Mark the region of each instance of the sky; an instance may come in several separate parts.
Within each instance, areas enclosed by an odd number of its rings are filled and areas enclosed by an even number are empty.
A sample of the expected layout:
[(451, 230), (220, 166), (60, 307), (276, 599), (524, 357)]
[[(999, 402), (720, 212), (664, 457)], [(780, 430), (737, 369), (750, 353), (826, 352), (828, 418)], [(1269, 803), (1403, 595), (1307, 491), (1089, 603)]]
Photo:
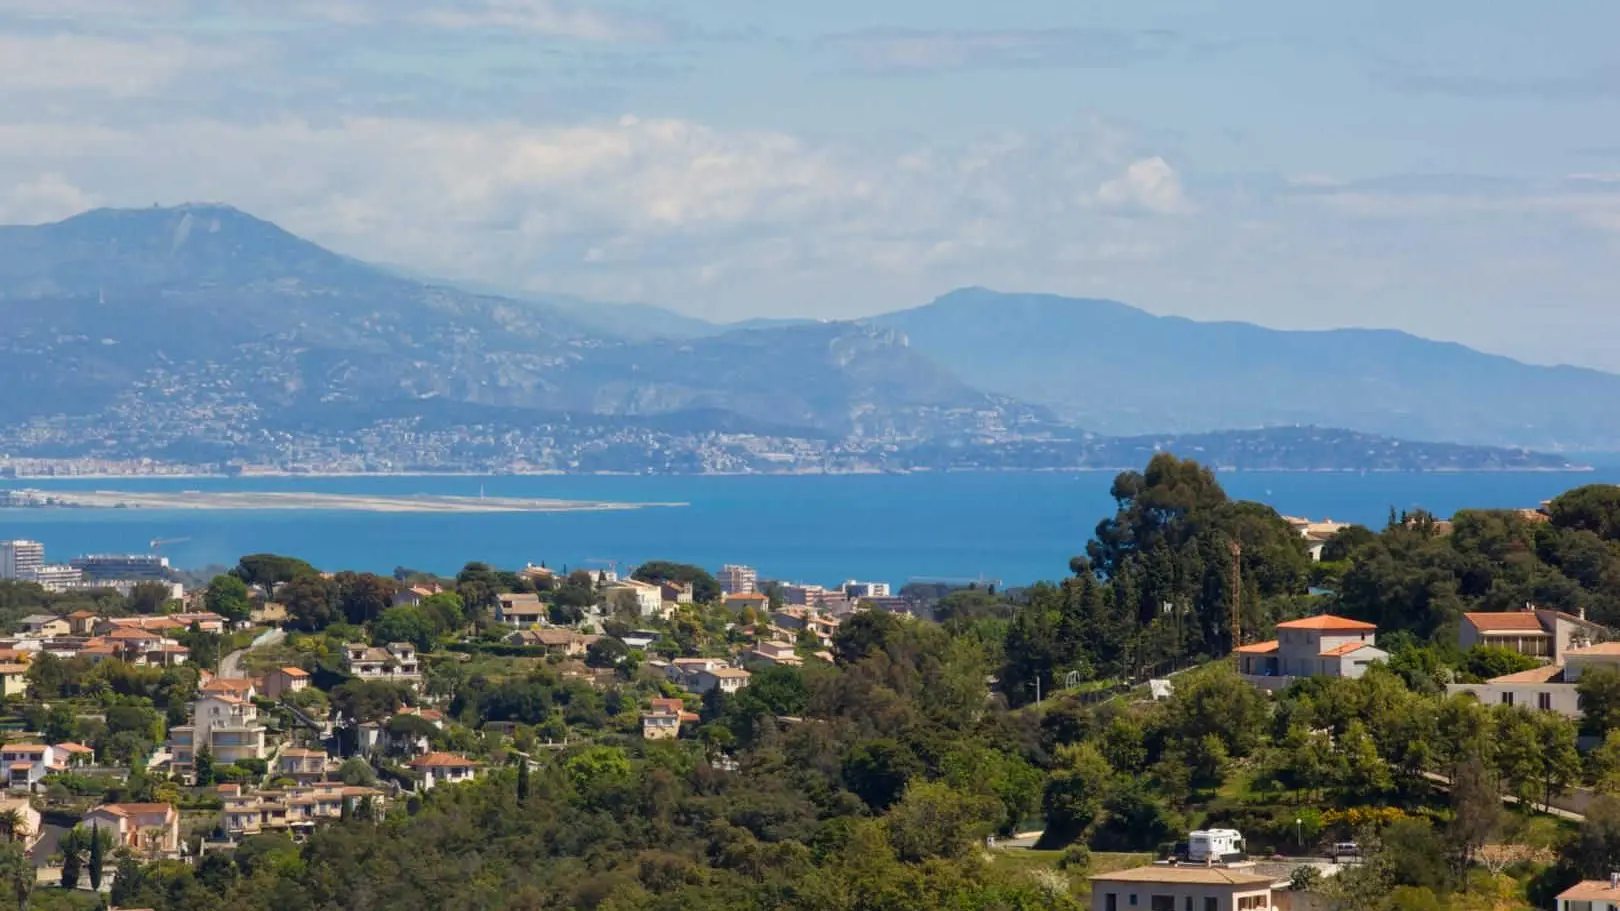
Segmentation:
[(1068, 0), (680, 0), (583, 3), (549, 0), (0, 0), (0, 223), (42, 223), (97, 206), (227, 202), (347, 254), (437, 276), (540, 293), (653, 303), (712, 320), (791, 316), (849, 318), (918, 305), (961, 285), (1115, 298), (1157, 313), (1298, 328), (1388, 326), (1533, 361), (1620, 370), (1620, 67), (1612, 51), (1620, 4), (1253, 0), (1240, 3)]

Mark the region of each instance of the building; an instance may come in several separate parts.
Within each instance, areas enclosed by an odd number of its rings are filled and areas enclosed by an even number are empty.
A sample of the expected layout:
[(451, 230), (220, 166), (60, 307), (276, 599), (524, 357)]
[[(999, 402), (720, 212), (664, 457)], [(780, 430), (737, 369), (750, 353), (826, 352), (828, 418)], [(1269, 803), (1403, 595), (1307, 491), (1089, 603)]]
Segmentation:
[(846, 580), (841, 587), (843, 594), (848, 598), (854, 600), (873, 598), (886, 598), (891, 596), (891, 589), (889, 583), (883, 582), (865, 582), (854, 580)]
[(661, 597), (663, 601), (676, 604), (691, 604), (694, 598), (694, 585), (690, 582), (678, 582), (667, 580), (660, 583)]
[(222, 785), (218, 788), (223, 804), (223, 824), (228, 838), (234, 841), (266, 832), (307, 832), (323, 821), (341, 819), (346, 805), (352, 810), (365, 801), (373, 802), (374, 813), (380, 813), (387, 796), (381, 791), (371, 788), (347, 786), (337, 782), (318, 782), (312, 784), (267, 791), (244, 791), (240, 785)]
[(534, 594), (500, 594), (495, 611), (496, 622), (517, 629), (539, 625), (544, 621), (548, 613), (548, 607)]
[(310, 674), (299, 667), (283, 667), (271, 670), (263, 677), (263, 689), (265, 697), (274, 700), (281, 700), (292, 694), (306, 689), (310, 684)]
[(184, 663), (189, 653), (186, 647), (160, 633), (134, 627), (119, 627), (103, 636), (87, 640), (84, 652), (94, 659), (99, 655), (116, 658), (135, 665), (168, 667)]
[(1270, 911), (1274, 878), (1254, 872), (1253, 867), (1157, 864), (1092, 876), (1092, 911), (1242, 911)]
[(327, 755), (324, 751), (302, 748), (290, 747), (282, 750), (276, 760), (275, 769), (278, 776), (290, 777), (302, 784), (306, 784), (324, 779), (327, 772)]
[(34, 540), (17, 540), (0, 541), (0, 579), (32, 580), (35, 574), (44, 564), (44, 545)]
[(72, 631), (72, 625), (67, 619), (48, 614), (36, 614), (23, 617), (19, 622), (19, 629), (24, 633), (32, 636), (44, 638), (69, 636)]
[(27, 676), (29, 667), (26, 663), (0, 663), (0, 697), (6, 698), (26, 696), (28, 691), (28, 680)]
[(102, 619), (100, 615), (95, 612), (87, 610), (79, 610), (67, 615), (66, 619), (70, 625), (69, 635), (88, 637), (93, 634), (97, 625)]
[(125, 581), (132, 582), (170, 582), (173, 575), (168, 558), (154, 554), (94, 554), (71, 559), (68, 565), (80, 571), (84, 581), (95, 582)]
[(1606, 642), (1566, 650), (1562, 652), (1563, 663), (1548, 664), (1525, 671), (1492, 678), (1484, 683), (1448, 684), (1447, 694), (1469, 693), (1485, 704), (1519, 705), (1559, 713), (1571, 718), (1581, 718), (1576, 684), (1583, 673), (1595, 667), (1609, 667), (1620, 669), (1620, 642)]
[(1475, 646), (1498, 647), (1551, 663), (1560, 663), (1565, 652), (1593, 644), (1607, 637), (1609, 630), (1580, 616), (1549, 609), (1540, 609), (1528, 604), (1523, 610), (1508, 612), (1464, 612), (1459, 629), (1459, 648), (1465, 651)]
[(368, 646), (363, 643), (349, 643), (344, 646), (344, 666), (346, 671), (353, 676), (369, 680), (388, 680), (414, 685), (422, 679), (422, 673), (415, 647), (407, 643), (391, 643), (385, 647)]
[(1376, 627), (1372, 624), (1332, 615), (1320, 615), (1277, 624), (1277, 639), (1239, 647), (1240, 673), (1251, 682), (1269, 690), (1282, 690), (1295, 679), (1313, 676), (1359, 678), (1372, 662), (1387, 660), (1388, 655), (1373, 645)]
[(80, 586), (82, 579), (80, 571), (68, 565), (56, 564), (45, 564), (35, 568), (29, 575), (18, 577), (26, 581), (36, 582), (47, 591), (59, 592)]
[(766, 595), (758, 593), (742, 593), (724, 595), (724, 603), (727, 608), (740, 611), (745, 608), (750, 608), (758, 612), (763, 613), (769, 609), (769, 600)]
[(662, 586), (628, 578), (609, 585), (602, 590), (610, 607), (618, 608), (621, 602), (632, 605), (638, 616), (642, 618), (664, 617)]
[(510, 635), (507, 641), (515, 645), (544, 648), (553, 653), (568, 657), (583, 657), (589, 646), (600, 638), (599, 636), (583, 634), (571, 629), (552, 628), (520, 630)]
[(16, 835), (25, 851), (32, 851), (42, 836), (42, 816), (33, 806), (30, 798), (23, 796), (0, 796), (0, 813), (8, 813), (15, 812), (22, 822)]
[(179, 851), (179, 814), (173, 805), (166, 803), (146, 804), (105, 804), (95, 808), (85, 815), (81, 824), (87, 828), (95, 827), (112, 834), (115, 846), (128, 848), (138, 856), (152, 858), (177, 855)]
[(251, 700), (258, 695), (258, 683), (254, 679), (242, 677), (230, 678), (211, 675), (207, 675), (199, 687), (198, 696), (230, 695), (242, 700)]
[(466, 782), (476, 778), (481, 767), (479, 763), (457, 754), (437, 752), (415, 759), (407, 765), (421, 776), (419, 790), (429, 790), (440, 784)]
[(174, 769), (183, 776), (189, 776), (194, 769), (196, 753), (207, 748), (216, 764), (232, 764), (243, 759), (266, 759), (265, 737), (267, 728), (258, 722), (257, 709), (250, 700), (228, 693), (203, 694), (192, 704), (190, 724), (171, 728), (169, 745)]
[(58, 758), (54, 749), (49, 745), (16, 743), (0, 746), (0, 763), (5, 767), (7, 788), (18, 790), (31, 790), (48, 774), (66, 770), (66, 763)]
[(757, 571), (745, 565), (725, 564), (716, 575), (723, 595), (751, 594), (757, 592)]
[(688, 677), (687, 688), (694, 693), (704, 694), (716, 689), (725, 694), (733, 693), (747, 686), (751, 677), (750, 672), (744, 669), (729, 667), (716, 667), (697, 671)]
[(1580, 882), (1561, 893), (1556, 898), (1555, 911), (1612, 911), (1620, 906), (1620, 874), (1611, 874), (1608, 880), (1587, 880)]
[(691, 723), (700, 720), (700, 716), (687, 710), (683, 701), (679, 699), (663, 698), (651, 699), (651, 708), (642, 715), (643, 737), (648, 740), (673, 739), (679, 736), (681, 723)]
[(436, 584), (428, 585), (421, 584), (402, 589), (396, 592), (392, 599), (393, 606), (417, 606), (440, 591), (440, 587)]
[(1308, 551), (1314, 561), (1320, 561), (1325, 544), (1343, 529), (1349, 527), (1349, 523), (1335, 522), (1329, 518), (1319, 522), (1307, 518), (1291, 517), (1282, 517), (1306, 541)]
[(743, 658), (746, 663), (759, 663), (774, 666), (798, 667), (803, 665), (803, 658), (798, 655), (792, 645), (773, 642), (762, 642), (752, 649), (744, 653)]

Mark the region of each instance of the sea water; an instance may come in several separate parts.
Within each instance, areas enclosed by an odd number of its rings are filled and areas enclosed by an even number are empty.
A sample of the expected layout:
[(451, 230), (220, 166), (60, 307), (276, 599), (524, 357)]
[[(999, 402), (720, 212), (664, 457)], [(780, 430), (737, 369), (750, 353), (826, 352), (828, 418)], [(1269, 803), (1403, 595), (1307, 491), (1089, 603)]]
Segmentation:
[[(661, 558), (716, 568), (727, 562), (753, 565), (762, 577), (833, 585), (848, 578), (903, 584), (912, 578), (999, 579), (1008, 585), (1062, 577), (1101, 519), (1113, 513), (1112, 473), (938, 473), (824, 476), (407, 476), (7, 481), (0, 488), (243, 491), (302, 491), (352, 494), (492, 496), (686, 503), (682, 506), (601, 512), (515, 513), (398, 513), (320, 510), (0, 509), (0, 537), (42, 540), (51, 562), (90, 552), (144, 552), (153, 539), (186, 539), (161, 546), (176, 567), (233, 564), (242, 553), (273, 552), (301, 557), (326, 570), (351, 569), (387, 573), (400, 566), (449, 574), (473, 559), (508, 568), (543, 562), (552, 567), (603, 569)], [(1620, 482), (1620, 467), (1582, 473), (1230, 473), (1219, 478), (1231, 496), (1267, 502), (1284, 514), (1383, 526), (1390, 511), (1423, 508), (1443, 517), (1465, 507), (1529, 508), (1576, 485)]]

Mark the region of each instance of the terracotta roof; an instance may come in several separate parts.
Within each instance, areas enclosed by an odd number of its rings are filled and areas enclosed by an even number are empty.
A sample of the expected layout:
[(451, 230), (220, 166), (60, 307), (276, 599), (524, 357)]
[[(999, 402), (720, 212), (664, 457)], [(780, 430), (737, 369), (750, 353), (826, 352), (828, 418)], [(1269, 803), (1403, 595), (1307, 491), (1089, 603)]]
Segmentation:
[(284, 757), (294, 757), (301, 758), (320, 757), (324, 758), (327, 754), (323, 751), (298, 748), (290, 748), (283, 751), (281, 755)]
[(1276, 624), (1278, 629), (1339, 630), (1376, 630), (1376, 625), (1333, 615), (1320, 615), (1296, 620)]
[(40, 744), (7, 744), (0, 747), (0, 751), (7, 752), (22, 753), (43, 754), (47, 747)]
[(298, 678), (311, 676), (307, 672), (300, 668), (294, 667), (284, 667), (277, 670), (290, 677)]
[(1279, 651), (1279, 644), (1278, 640), (1270, 640), (1268, 641), (1240, 646), (1236, 651), (1241, 654), (1270, 654)]
[(742, 594), (725, 595), (725, 600), (730, 601), (738, 600), (755, 601), (769, 601), (768, 596), (756, 593), (746, 593)]
[(62, 742), (54, 745), (55, 749), (69, 753), (90, 754), (94, 753), (94, 749), (85, 745), (74, 742)]
[(92, 611), (84, 610), (79, 610), (71, 613), (67, 615), (67, 619), (73, 620), (94, 619), (100, 615)]
[(1092, 876), (1091, 881), (1211, 885), (1268, 886), (1274, 882), (1275, 878), (1240, 869), (1186, 865), (1181, 866), (1161, 865), (1152, 865)]
[(244, 692), (255, 687), (255, 682), (248, 678), (231, 678), (215, 677), (199, 688), (199, 692), (225, 692), (229, 693)]
[(744, 679), (751, 676), (750, 672), (743, 669), (727, 667), (721, 667), (708, 670), (704, 672), (721, 679)]
[(678, 714), (684, 710), (684, 701), (677, 698), (655, 698), (651, 700), (651, 708), (656, 712), (674, 713)]
[(1489, 679), (1489, 683), (1497, 684), (1502, 683), (1519, 683), (1530, 684), (1563, 682), (1562, 676), (1564, 669), (1562, 665), (1550, 664), (1524, 671), (1509, 674)]
[(1373, 647), (1371, 643), (1361, 642), (1351, 642), (1320, 652), (1318, 657), (1340, 657), (1367, 648)]
[(162, 638), (161, 636), (145, 630), (132, 628), (119, 628), (107, 634), (104, 638), (114, 640), (139, 641), (148, 641)]
[(1598, 656), (1620, 656), (1620, 642), (1605, 642), (1579, 648), (1572, 648), (1565, 652), (1565, 657)]
[(1571, 887), (1558, 895), (1556, 899), (1578, 901), (1596, 901), (1616, 903), (1620, 903), (1620, 889), (1613, 888), (1608, 880), (1585, 880)]
[(1515, 631), (1538, 632), (1545, 634), (1539, 618), (1535, 613), (1527, 611), (1517, 612), (1466, 612), (1462, 616), (1477, 629), (1483, 632), (1502, 631)]
[(16, 663), (5, 663), (0, 665), (0, 674), (6, 674), (4, 675), (26, 673), (30, 670), (28, 664)]
[(92, 812), (99, 810), (105, 811), (119, 816), (142, 815), (161, 813), (166, 815), (174, 810), (173, 805), (166, 803), (125, 803), (123, 804), (104, 804), (94, 808)]
[(414, 768), (476, 767), (480, 764), (460, 755), (440, 752), (435, 752), (412, 761), (408, 764)]
[(32, 763), (26, 762), (15, 762), (10, 765), (10, 771), (29, 770), (32, 768)]

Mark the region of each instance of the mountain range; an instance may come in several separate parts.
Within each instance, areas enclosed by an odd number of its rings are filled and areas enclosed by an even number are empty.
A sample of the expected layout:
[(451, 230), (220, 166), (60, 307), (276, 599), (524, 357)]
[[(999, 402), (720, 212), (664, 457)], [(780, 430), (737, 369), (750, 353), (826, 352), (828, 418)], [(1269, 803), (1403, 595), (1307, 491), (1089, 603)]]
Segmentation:
[[(609, 304), (457, 286), (339, 255), (226, 205), (188, 205), (136, 210), (95, 210), (49, 225), (0, 227), (0, 389), (0, 453), (173, 457), (177, 448), (226, 458), (275, 460), (278, 452), (382, 446), (366, 428), (432, 425), (465, 438), (544, 426), (554, 435), (508, 448), (503, 457), (534, 466), (533, 452), (572, 446), (576, 456), (550, 455), (544, 464), (567, 468), (615, 433), (624, 447), (664, 447), (694, 435), (736, 449), (735, 437), (766, 437), (743, 462), (804, 468), (852, 457), (863, 468), (907, 467), (895, 454), (933, 452), (930, 463), (972, 468), (980, 451), (1000, 468), (1040, 449), (1044, 467), (1070, 467), (1139, 445), (1176, 446), (1174, 435), (1284, 425), (1343, 427), (1370, 450), (1389, 449), (1387, 437), (1506, 447), (1619, 449), (1620, 377), (1587, 370), (1537, 367), (1395, 332), (1349, 330), (1309, 333), (1158, 317), (1116, 302), (964, 289), (920, 307), (854, 322), (767, 320), (721, 326), (646, 304)], [(1454, 447), (1414, 467), (1562, 467), (1562, 459), (1515, 452), (1470, 454)], [(1266, 441), (1323, 439), (1297, 430), (1243, 435), (1242, 452), (1270, 452), (1260, 467), (1324, 467), (1278, 455)], [(484, 442), (478, 450), (491, 460), (503, 444)]]

